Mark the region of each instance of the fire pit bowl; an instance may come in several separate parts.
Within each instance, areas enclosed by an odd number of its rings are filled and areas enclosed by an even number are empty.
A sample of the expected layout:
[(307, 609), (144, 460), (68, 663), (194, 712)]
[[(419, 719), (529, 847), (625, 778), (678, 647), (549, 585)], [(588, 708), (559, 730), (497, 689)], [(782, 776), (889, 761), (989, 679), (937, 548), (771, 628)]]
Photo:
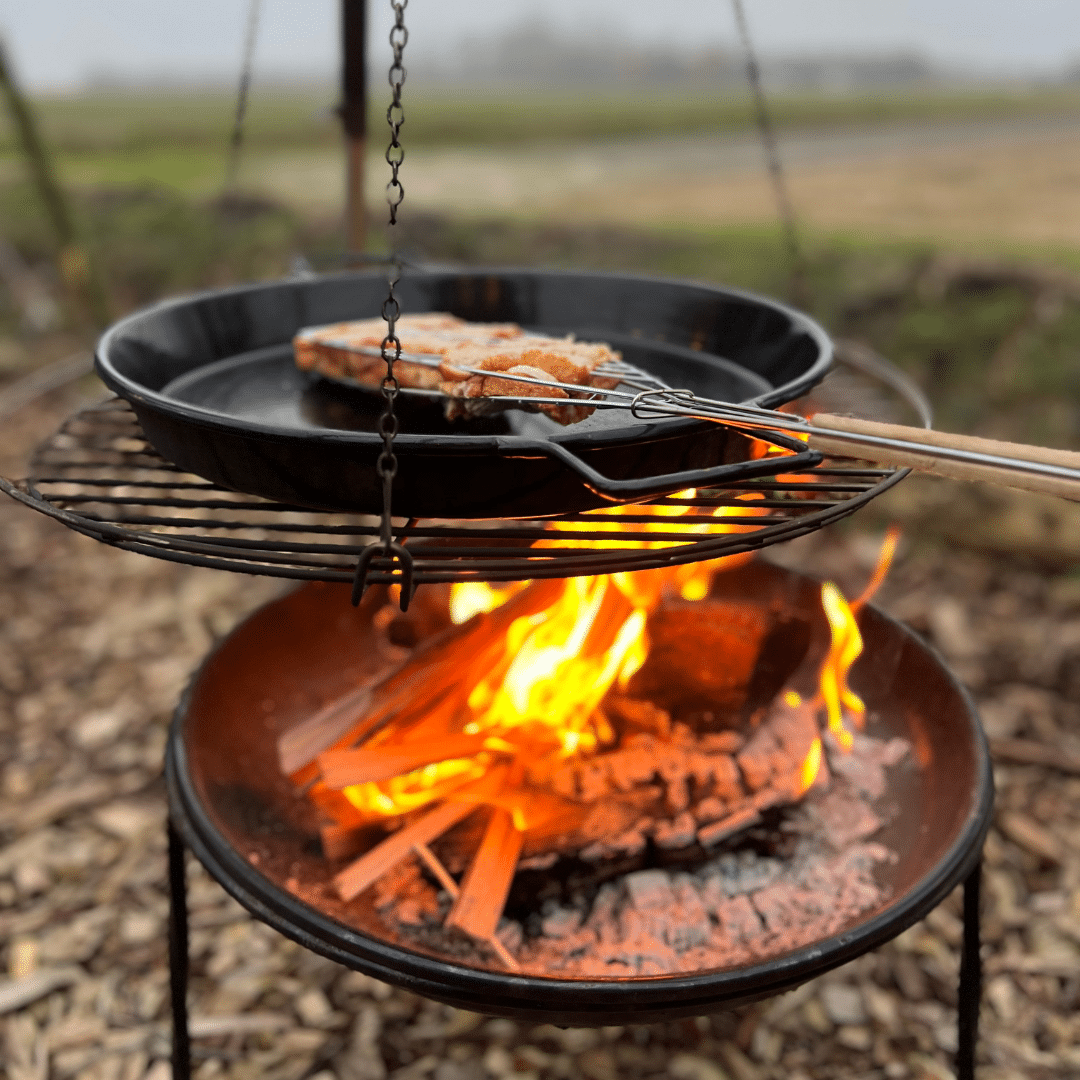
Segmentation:
[[(993, 790), (987, 745), (971, 700), (933, 651), (910, 631), (871, 606), (859, 616), (866, 649), (852, 672), (852, 686), (867, 703), (872, 736), (899, 736), (911, 743), (913, 765), (891, 779), (885, 798), (899, 810), (874, 838), (897, 855), (876, 870), (887, 899), (826, 939), (743, 966), (664, 976), (583, 979), (525, 976), (454, 962), (395, 940), (366, 893), (344, 904), (330, 887), (331, 867), (320, 851), (314, 807), (278, 769), (277, 735), (348, 689), (378, 665), (371, 642), (372, 604), (351, 608), (346, 586), (310, 584), (262, 608), (232, 633), (205, 662), (181, 700), (167, 745), (166, 768), (172, 820), (182, 839), (217, 880), (254, 915), (316, 953), (421, 995), (476, 1012), (575, 1026), (640, 1023), (712, 1012), (789, 989), (891, 939), (930, 911), (975, 868), (990, 820)], [(761, 563), (750, 568), (752, 589), (783, 598), (819, 626), (818, 581)]]

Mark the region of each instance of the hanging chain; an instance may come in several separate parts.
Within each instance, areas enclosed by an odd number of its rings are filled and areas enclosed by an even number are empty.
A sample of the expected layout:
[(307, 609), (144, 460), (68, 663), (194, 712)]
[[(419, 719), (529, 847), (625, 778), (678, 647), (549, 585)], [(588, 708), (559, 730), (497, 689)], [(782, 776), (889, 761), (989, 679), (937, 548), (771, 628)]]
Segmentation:
[[(393, 60), (388, 75), (390, 85), (392, 89), (392, 100), (387, 112), (387, 120), (391, 133), (391, 141), (384, 156), (391, 169), (391, 179), (387, 186), (387, 195), (390, 211), (389, 225), (396, 225), (398, 208), (404, 197), (404, 190), (398, 177), (398, 171), (404, 159), (404, 151), (398, 135), (405, 120), (400, 95), (407, 74), (402, 61), (404, 48), (408, 40), (408, 32), (404, 23), (404, 12), (409, 0), (390, 0), (395, 16), (395, 24), (391, 30), (389, 38), (393, 53)], [(393, 334), (393, 327), (390, 323), (389, 335)], [(391, 297), (394, 282), (391, 280)]]
[[(393, 539), (391, 511), (393, 482), (398, 464), (393, 443), (399, 427), (395, 411), (395, 403), (400, 387), (394, 373), (394, 366), (401, 356), (401, 343), (396, 333), (396, 325), (402, 311), (394, 291), (401, 277), (401, 261), (394, 253), (388, 279), (388, 295), (382, 306), (382, 316), (388, 327), (381, 345), (381, 355), (387, 367), (381, 385), (385, 406), (377, 427), (383, 441), (383, 449), (377, 461), (376, 472), (382, 482), (383, 504), (379, 542), (366, 547), (357, 565), (352, 596), (354, 605), (358, 603), (366, 587), (371, 562), (377, 555), (398, 562), (401, 568), (400, 605), (403, 611), (407, 610), (413, 591), (413, 561), (410, 553)], [(403, 16), (409, 0), (390, 0), (395, 19), (389, 38), (394, 57), (388, 74), (393, 98), (386, 114), (392, 137), (385, 156), (392, 171), (386, 191), (390, 211), (389, 226), (396, 226), (397, 211), (404, 197), (404, 189), (399, 178), (399, 169), (405, 156), (399, 137), (404, 120), (401, 93), (406, 76), (402, 53), (409, 38)]]

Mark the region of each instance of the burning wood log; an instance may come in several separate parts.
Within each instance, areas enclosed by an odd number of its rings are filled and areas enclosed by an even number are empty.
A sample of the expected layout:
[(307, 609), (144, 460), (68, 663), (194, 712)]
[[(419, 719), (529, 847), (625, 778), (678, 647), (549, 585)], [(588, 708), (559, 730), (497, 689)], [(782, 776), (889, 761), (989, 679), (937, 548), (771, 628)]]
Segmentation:
[(395, 670), (356, 689), (279, 737), (278, 751), (282, 769), (298, 783), (309, 782), (316, 774), (304, 772), (323, 751), (347, 748), (373, 735), (392, 719), (403, 725), (412, 717), (428, 715), (441, 700), (444, 709), (461, 707), (479, 672), (490, 670), (493, 653), (500, 650), (508, 628), (516, 618), (526, 617), (550, 605), (562, 583), (555, 581), (536, 582), (510, 599), (502, 608), (439, 632), (419, 644), (406, 661)]
[(331, 789), (340, 790), (352, 785), (383, 780), (411, 772), (426, 765), (457, 758), (469, 757), (483, 748), (486, 740), (482, 735), (456, 735), (424, 742), (419, 745), (390, 746), (373, 749), (359, 749), (326, 751), (319, 755), (318, 762), (322, 780)]
[(312, 763), (323, 750), (347, 734), (355, 725), (357, 716), (363, 714), (370, 706), (372, 698), (371, 683), (367, 681), (342, 698), (329, 704), (310, 717), (291, 728), (279, 737), (277, 747), (280, 766), (283, 773), (291, 776)]
[(396, 832), (335, 876), (334, 882), (339, 895), (346, 901), (353, 899), (399, 862), (411, 854), (415, 844), (427, 844), (466, 817), (478, 807), (476, 803), (446, 802)]
[(664, 708), (705, 708), (719, 712), (737, 710), (742, 704), (773, 617), (765, 606), (710, 598), (689, 602), (676, 598), (666, 598), (649, 618), (647, 626), (650, 642), (648, 658), (628, 684), (628, 692), (636, 698), (649, 700)]
[(486, 941), (493, 937), (503, 910), (522, 847), (523, 835), (515, 826), (511, 812), (496, 806), (492, 811), (479, 849), (466, 874), (445, 925), (458, 928), (477, 940)]

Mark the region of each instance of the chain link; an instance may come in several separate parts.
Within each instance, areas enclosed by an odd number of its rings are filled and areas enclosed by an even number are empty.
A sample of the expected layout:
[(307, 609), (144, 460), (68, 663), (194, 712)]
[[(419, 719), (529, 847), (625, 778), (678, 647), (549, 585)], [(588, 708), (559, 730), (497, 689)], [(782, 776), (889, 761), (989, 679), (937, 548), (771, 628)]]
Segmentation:
[(404, 122), (404, 114), (401, 102), (401, 93), (406, 77), (406, 70), (403, 64), (403, 52), (408, 40), (408, 32), (404, 23), (404, 13), (409, 0), (390, 0), (395, 16), (395, 23), (390, 32), (389, 38), (393, 53), (393, 60), (387, 77), (392, 90), (392, 101), (387, 110), (387, 121), (391, 131), (391, 141), (384, 156), (391, 169), (391, 179), (387, 186), (387, 197), (390, 209), (390, 225), (396, 225), (397, 210), (404, 198), (404, 189), (399, 180), (398, 171), (404, 159), (404, 151), (399, 138), (401, 128)]
[[(397, 560), (401, 568), (400, 608), (407, 610), (413, 591), (411, 555), (402, 544), (394, 542), (391, 513), (393, 483), (398, 464), (393, 444), (399, 428), (394, 405), (400, 389), (393, 369), (401, 357), (401, 343), (395, 329), (402, 310), (394, 290), (401, 278), (401, 260), (394, 254), (388, 278), (388, 295), (382, 306), (381, 313), (388, 329), (381, 345), (381, 355), (387, 369), (380, 386), (386, 406), (377, 424), (384, 446), (377, 460), (376, 471), (382, 482), (383, 506), (379, 542), (368, 546), (358, 561), (352, 595), (354, 605), (358, 603), (364, 591), (371, 562), (377, 556)], [(399, 178), (399, 170), (404, 158), (404, 149), (400, 141), (400, 132), (405, 119), (400, 95), (406, 76), (402, 55), (409, 36), (403, 18), (409, 0), (390, 0), (396, 20), (389, 36), (393, 57), (388, 77), (392, 92), (392, 101), (386, 112), (392, 138), (384, 156), (391, 169), (391, 177), (386, 189), (390, 213), (389, 226), (396, 226), (397, 212), (404, 198), (404, 189)]]

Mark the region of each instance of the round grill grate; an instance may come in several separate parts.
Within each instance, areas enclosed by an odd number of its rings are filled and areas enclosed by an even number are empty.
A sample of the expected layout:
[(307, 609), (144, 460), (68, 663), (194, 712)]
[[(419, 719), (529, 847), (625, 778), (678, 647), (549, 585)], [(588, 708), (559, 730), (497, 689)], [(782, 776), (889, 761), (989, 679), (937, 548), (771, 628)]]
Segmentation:
[[(74, 415), (33, 454), (28, 479), (16, 483), (0, 478), (0, 487), (14, 498), (80, 532), (118, 547), (169, 560), (238, 572), (299, 579), (341, 582), (351, 581), (360, 552), (378, 536), (378, 518), (321, 513), (231, 491), (180, 470), (157, 454), (145, 439), (133, 411), (116, 397)], [(826, 461), (822, 465), (767, 481), (748, 481), (722, 489), (699, 490), (693, 498), (673, 496), (539, 521), (459, 522), (427, 519), (395, 522), (395, 540), (408, 544), (415, 561), (416, 584), (473, 580), (501, 581), (614, 573), (706, 560), (753, 550), (808, 533), (851, 513), (900, 480), (907, 471), (859, 467), (849, 461)], [(726, 507), (754, 508), (755, 517), (735, 517), (738, 531), (719, 532), (716, 511)], [(388, 563), (375, 559), (370, 577), (374, 583), (394, 583)], [(560, 546), (531, 546), (555, 539)]]

